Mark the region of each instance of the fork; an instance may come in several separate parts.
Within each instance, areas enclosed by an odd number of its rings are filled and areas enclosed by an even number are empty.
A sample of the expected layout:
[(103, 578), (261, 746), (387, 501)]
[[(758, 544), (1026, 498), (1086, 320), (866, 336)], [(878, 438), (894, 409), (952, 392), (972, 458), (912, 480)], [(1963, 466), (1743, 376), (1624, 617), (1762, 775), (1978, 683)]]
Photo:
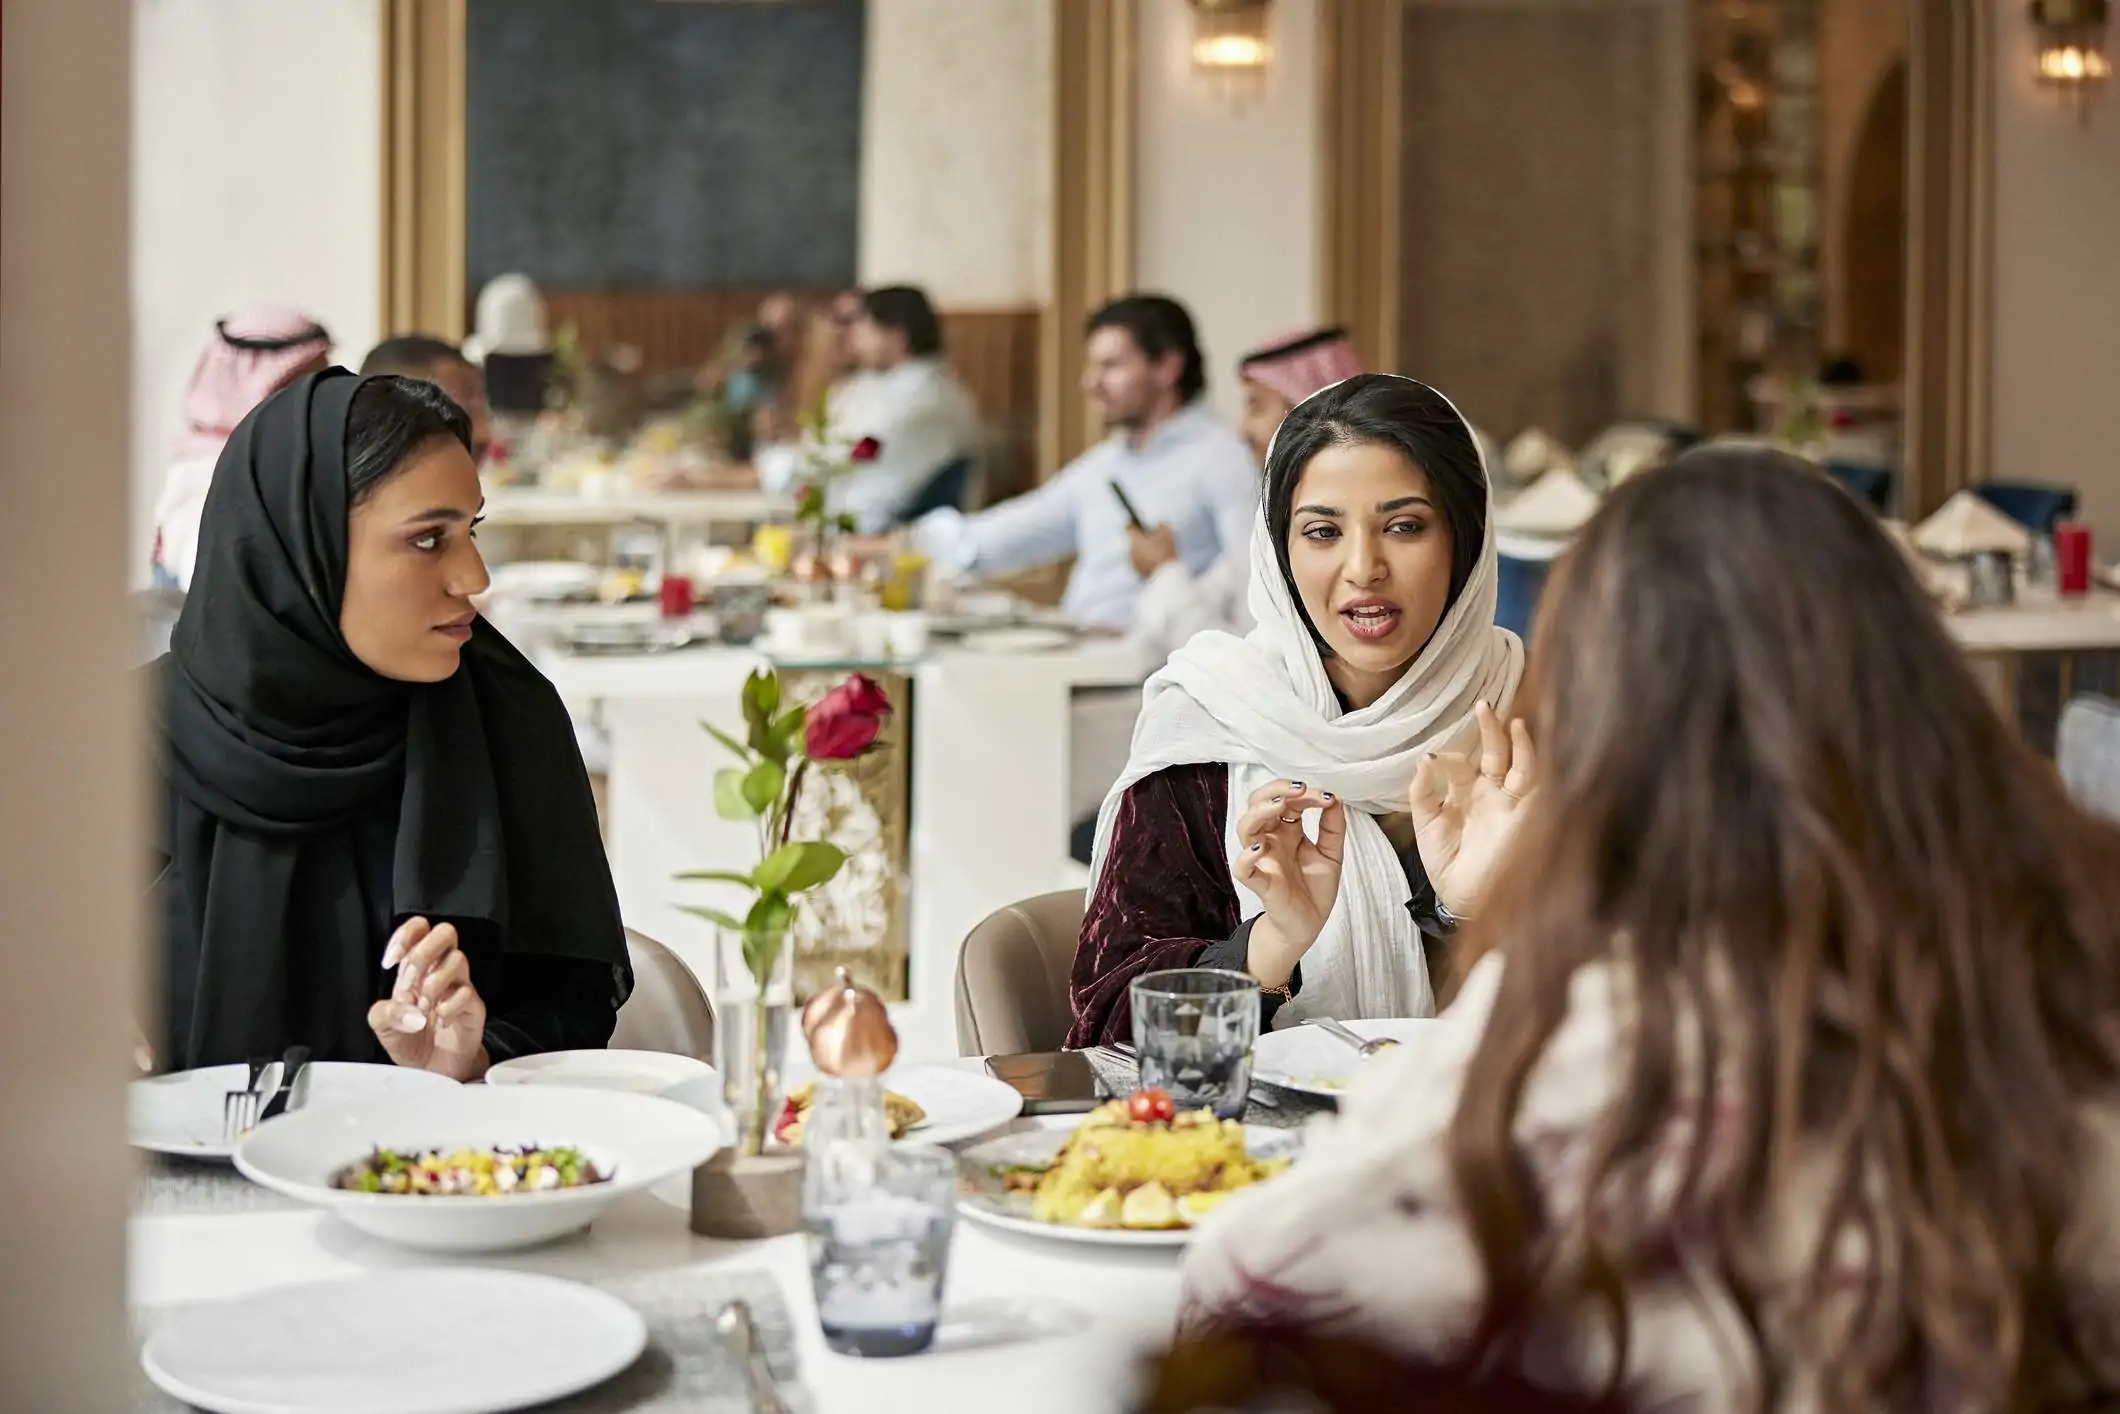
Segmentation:
[(291, 1102), (295, 1083), (308, 1064), (311, 1052), (309, 1047), (297, 1045), (288, 1049), (283, 1056), (277, 1087), (258, 1117), (260, 1123), (285, 1113)]
[(222, 1135), (224, 1145), (234, 1146), (249, 1129), (258, 1123), (262, 1098), (258, 1086), (272, 1060), (269, 1055), (251, 1057), (247, 1062), (248, 1074), (245, 1089), (224, 1092), (223, 1130)]

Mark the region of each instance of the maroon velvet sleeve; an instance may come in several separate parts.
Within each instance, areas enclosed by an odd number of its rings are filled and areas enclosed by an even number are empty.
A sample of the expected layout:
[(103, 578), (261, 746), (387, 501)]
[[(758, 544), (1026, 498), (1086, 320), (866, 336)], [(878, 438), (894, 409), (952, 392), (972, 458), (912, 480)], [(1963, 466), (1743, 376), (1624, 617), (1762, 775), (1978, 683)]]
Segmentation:
[(1170, 768), (1135, 783), (1121, 799), (1110, 840), (1108, 861), (1088, 904), (1071, 978), (1072, 1025), (1067, 1044), (1073, 1048), (1131, 1039), (1130, 982), (1142, 972), (1194, 965), (1207, 946), (1227, 939), (1240, 920), (1224, 844), (1228, 778), (1224, 765), (1204, 764)]

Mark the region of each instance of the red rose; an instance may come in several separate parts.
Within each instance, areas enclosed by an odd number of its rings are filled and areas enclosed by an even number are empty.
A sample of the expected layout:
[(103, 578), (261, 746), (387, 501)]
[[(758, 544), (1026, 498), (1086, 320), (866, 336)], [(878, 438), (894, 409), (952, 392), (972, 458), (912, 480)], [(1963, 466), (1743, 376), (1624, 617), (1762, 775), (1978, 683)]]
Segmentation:
[(887, 695), (878, 683), (856, 672), (808, 709), (805, 719), (805, 753), (813, 761), (839, 761), (852, 759), (871, 747), (880, 733), (883, 719), (892, 709)]
[(873, 436), (865, 436), (855, 443), (849, 454), (849, 461), (855, 464), (863, 464), (875, 461), (881, 453), (881, 442)]

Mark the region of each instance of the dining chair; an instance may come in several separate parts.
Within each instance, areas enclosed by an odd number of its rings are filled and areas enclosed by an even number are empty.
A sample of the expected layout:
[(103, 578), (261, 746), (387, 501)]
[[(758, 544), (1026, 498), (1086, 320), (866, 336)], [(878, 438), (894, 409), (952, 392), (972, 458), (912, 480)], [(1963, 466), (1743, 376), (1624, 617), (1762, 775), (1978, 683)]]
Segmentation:
[(960, 951), (955, 994), (956, 1025), (961, 1055), (1006, 1055), (1059, 1050), (1064, 1046), (1072, 1017), (1069, 1001), (1069, 982), (1086, 903), (1083, 890), (1064, 890), (1019, 901), (993, 912), (971, 932)]
[(1890, 468), (1846, 462), (1826, 462), (1825, 470), (1859, 500), (1881, 515), (1889, 512), (1895, 481), (1894, 475)]
[(1495, 624), (1528, 640), (1539, 597), (1551, 567), (1551, 560), (1528, 559), (1501, 552), (1497, 558), (1497, 597), (1495, 613)]
[(714, 1015), (709, 999), (692, 971), (667, 947), (641, 933), (627, 929), (628, 951), (634, 974), (634, 991), (619, 1010), (609, 1047), (682, 1055), (711, 1062), (714, 1055)]
[(1990, 505), (2037, 534), (2050, 534), (2056, 522), (2069, 518), (2075, 514), (2078, 502), (2077, 491), (2071, 487), (2022, 482), (1988, 482), (1974, 485), (1971, 489)]
[(2120, 822), (2120, 702), (2089, 694), (2074, 697), (2061, 714), (2056, 743), (2056, 763), (2065, 784), (2080, 804), (2097, 813)]
[(955, 459), (941, 466), (921, 488), (902, 516), (908, 524), (936, 509), (968, 510), (974, 459), (966, 455)]

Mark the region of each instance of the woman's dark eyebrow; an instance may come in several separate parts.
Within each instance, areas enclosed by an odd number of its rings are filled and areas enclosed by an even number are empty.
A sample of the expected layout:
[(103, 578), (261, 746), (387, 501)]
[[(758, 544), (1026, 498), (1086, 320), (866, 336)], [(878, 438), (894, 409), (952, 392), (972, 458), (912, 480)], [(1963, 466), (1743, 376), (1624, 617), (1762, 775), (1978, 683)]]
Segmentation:
[(1387, 513), (1416, 504), (1433, 507), (1427, 496), (1415, 494), (1379, 503), (1375, 508), (1378, 513)]
[(476, 514), (469, 516), (459, 509), (452, 507), (434, 507), (409, 517), (402, 524), (409, 525), (428, 523), (456, 523), (477, 518), (485, 510), (483, 498)]
[(1336, 518), (1340, 517), (1343, 513), (1335, 508), (1313, 504), (1296, 507), (1296, 514), (1312, 514)]

